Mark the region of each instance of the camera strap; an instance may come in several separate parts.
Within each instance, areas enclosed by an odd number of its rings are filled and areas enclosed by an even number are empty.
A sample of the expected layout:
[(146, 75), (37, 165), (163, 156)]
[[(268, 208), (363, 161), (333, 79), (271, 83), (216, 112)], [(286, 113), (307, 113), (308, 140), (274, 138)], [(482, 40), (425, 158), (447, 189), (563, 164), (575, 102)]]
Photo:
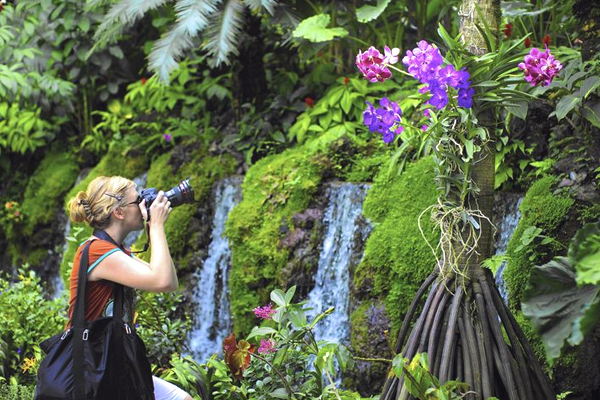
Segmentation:
[[(93, 231), (93, 235), (99, 238), (99, 239), (107, 241), (122, 249), (124, 249), (122, 245), (117, 243), (108, 233), (103, 230), (97, 229)], [(146, 229), (147, 238), (148, 238), (145, 244), (143, 249), (139, 251), (131, 251), (132, 254), (136, 254), (140, 253), (145, 252), (148, 250), (150, 242), (149, 229), (149, 225), (146, 225), (145, 229)]]

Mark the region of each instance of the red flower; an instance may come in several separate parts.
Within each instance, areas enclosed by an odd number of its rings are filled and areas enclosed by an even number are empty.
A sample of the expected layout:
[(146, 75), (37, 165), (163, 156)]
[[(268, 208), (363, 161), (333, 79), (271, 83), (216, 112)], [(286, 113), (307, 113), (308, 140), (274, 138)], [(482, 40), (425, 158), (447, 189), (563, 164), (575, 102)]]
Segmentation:
[(15, 211), (14, 214), (15, 217), (19, 217), (20, 216), (20, 212), (19, 211)]
[(347, 85), (349, 83), (350, 79), (347, 77), (345, 77), (344, 80), (344, 85)]
[[(5, 203), (5, 208), (7, 209), (11, 209), (13, 207), (13, 203), (12, 202), (9, 202)], [(1, 2), (0, 4), (2, 4)]]
[(309, 96), (305, 98), (304, 101), (308, 106), (312, 108), (314, 105), (314, 100)]
[(532, 43), (531, 39), (529, 37), (525, 39), (524, 44), (526, 48), (527, 48), (531, 47)]
[(547, 33), (542, 40), (542, 42), (545, 46), (549, 46), (551, 42), (551, 38)]
[(513, 24), (511, 23), (507, 23), (506, 25), (505, 23), (505, 28), (503, 31), (507, 38), (510, 38), (512, 34)]
[(147, 80), (147, 78), (143, 77), (141, 79), (141, 84), (144, 85), (146, 84)]

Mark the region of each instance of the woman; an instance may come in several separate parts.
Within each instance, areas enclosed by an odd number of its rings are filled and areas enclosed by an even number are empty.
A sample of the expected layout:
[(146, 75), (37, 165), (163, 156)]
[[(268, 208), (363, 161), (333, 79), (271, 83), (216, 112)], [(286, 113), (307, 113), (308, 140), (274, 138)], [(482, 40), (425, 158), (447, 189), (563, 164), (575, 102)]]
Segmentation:
[[(128, 179), (117, 176), (96, 178), (89, 185), (86, 191), (80, 191), (75, 198), (70, 201), (69, 206), (71, 220), (75, 222), (85, 222), (96, 230), (91, 238), (95, 239), (90, 246), (85, 320), (99, 319), (106, 311), (113, 289), (113, 283), (118, 283), (130, 288), (158, 292), (172, 292), (178, 288), (178, 280), (166, 239), (164, 226), (172, 209), (168, 200), (161, 190), (150, 207), (149, 232), (151, 247), (150, 264), (131, 256), (131, 251), (115, 244), (121, 244), (130, 232), (144, 229), (144, 223), (148, 218), (145, 201), (141, 201), (134, 182)], [(155, 396), (156, 400), (192, 400), (191, 396), (176, 386), (157, 377), (153, 377)], [(71, 327), (77, 289), (78, 273), (81, 253), (84, 246), (80, 246), (75, 256), (70, 281), (69, 327)], [(126, 290), (124, 312), (124, 318), (132, 323), (131, 316), (134, 315), (132, 290)]]

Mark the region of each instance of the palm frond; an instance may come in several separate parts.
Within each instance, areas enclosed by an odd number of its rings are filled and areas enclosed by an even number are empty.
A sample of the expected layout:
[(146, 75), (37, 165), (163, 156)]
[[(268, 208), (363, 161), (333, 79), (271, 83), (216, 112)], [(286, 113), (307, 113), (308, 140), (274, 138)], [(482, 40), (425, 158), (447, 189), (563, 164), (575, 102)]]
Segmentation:
[(196, 36), (201, 31), (205, 29), (208, 24), (210, 15), (217, 11), (217, 7), (221, 0), (181, 0), (176, 3), (175, 9), (177, 14), (177, 29), (185, 32), (191, 36)]
[(155, 44), (149, 56), (149, 69), (155, 72), (163, 82), (169, 82), (169, 76), (171, 71), (178, 67), (178, 63), (177, 59), (182, 55), (184, 51), (192, 46), (192, 38), (185, 32), (174, 27), (162, 36)]
[(228, 0), (225, 5), (222, 13), (216, 16), (207, 30), (207, 41), (204, 47), (208, 52), (211, 57), (209, 64), (214, 67), (221, 65), (223, 63), (230, 64), (229, 55), (232, 54), (237, 55), (239, 51), (236, 44), (242, 29), (244, 7), (239, 0)]
[(176, 3), (175, 9), (177, 14), (177, 20), (174, 26), (156, 43), (149, 56), (149, 69), (157, 74), (162, 81), (168, 82), (170, 73), (178, 64), (178, 60), (182, 55), (184, 51), (192, 47), (193, 43), (192, 39), (208, 26), (209, 21), (209, 17), (217, 11), (217, 6), (222, 0), (181, 0)]
[(121, 0), (111, 8), (98, 28), (93, 38), (97, 41), (98, 47), (102, 47), (112, 41), (123, 31), (124, 27), (133, 23), (144, 16), (146, 12), (162, 5), (169, 0)]
[(264, 9), (272, 16), (274, 16), (275, 8), (277, 5), (277, 0), (245, 0), (245, 2), (250, 8), (253, 12), (258, 12)]

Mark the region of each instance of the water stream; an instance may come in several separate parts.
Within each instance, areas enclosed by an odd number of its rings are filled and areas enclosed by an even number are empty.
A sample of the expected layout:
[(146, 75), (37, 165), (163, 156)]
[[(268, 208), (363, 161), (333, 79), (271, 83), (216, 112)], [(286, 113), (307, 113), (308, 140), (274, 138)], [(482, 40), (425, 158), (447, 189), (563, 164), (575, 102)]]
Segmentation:
[[(308, 295), (309, 306), (314, 308), (311, 317), (331, 307), (335, 307), (334, 313), (317, 324), (315, 328), (315, 335), (318, 340), (326, 340), (332, 342), (348, 342), (350, 330), (349, 318), (350, 268), (362, 258), (362, 245), (371, 231), (371, 226), (365, 222), (362, 216), (362, 204), (370, 186), (363, 184), (342, 183), (330, 186), (329, 203), (324, 216), (325, 231), (322, 243), (314, 289)], [(359, 250), (361, 254), (356, 254)]]
[[(517, 194), (513, 194), (503, 193), (501, 198), (497, 198), (495, 202), (495, 222), (497, 229), (495, 237), (495, 255), (505, 254), (510, 240), (518, 224), (521, 214), (519, 208), (524, 196)], [(496, 273), (495, 280), (499, 291), (505, 303), (508, 305), (508, 293), (503, 276), (507, 263), (503, 261)]]
[(228, 287), (228, 274), (231, 262), (231, 254), (227, 238), (224, 236), (225, 224), (229, 214), (233, 208), (241, 199), (241, 178), (228, 178), (217, 183), (213, 196), (216, 205), (212, 225), (212, 235), (208, 250), (208, 255), (203, 264), (196, 272), (197, 285), (193, 292), (193, 302), (196, 308), (195, 317), (195, 324), (189, 338), (189, 345), (193, 358), (199, 362), (204, 362), (215, 353), (220, 351), (223, 339), (228, 335), (230, 328), (230, 321)]

